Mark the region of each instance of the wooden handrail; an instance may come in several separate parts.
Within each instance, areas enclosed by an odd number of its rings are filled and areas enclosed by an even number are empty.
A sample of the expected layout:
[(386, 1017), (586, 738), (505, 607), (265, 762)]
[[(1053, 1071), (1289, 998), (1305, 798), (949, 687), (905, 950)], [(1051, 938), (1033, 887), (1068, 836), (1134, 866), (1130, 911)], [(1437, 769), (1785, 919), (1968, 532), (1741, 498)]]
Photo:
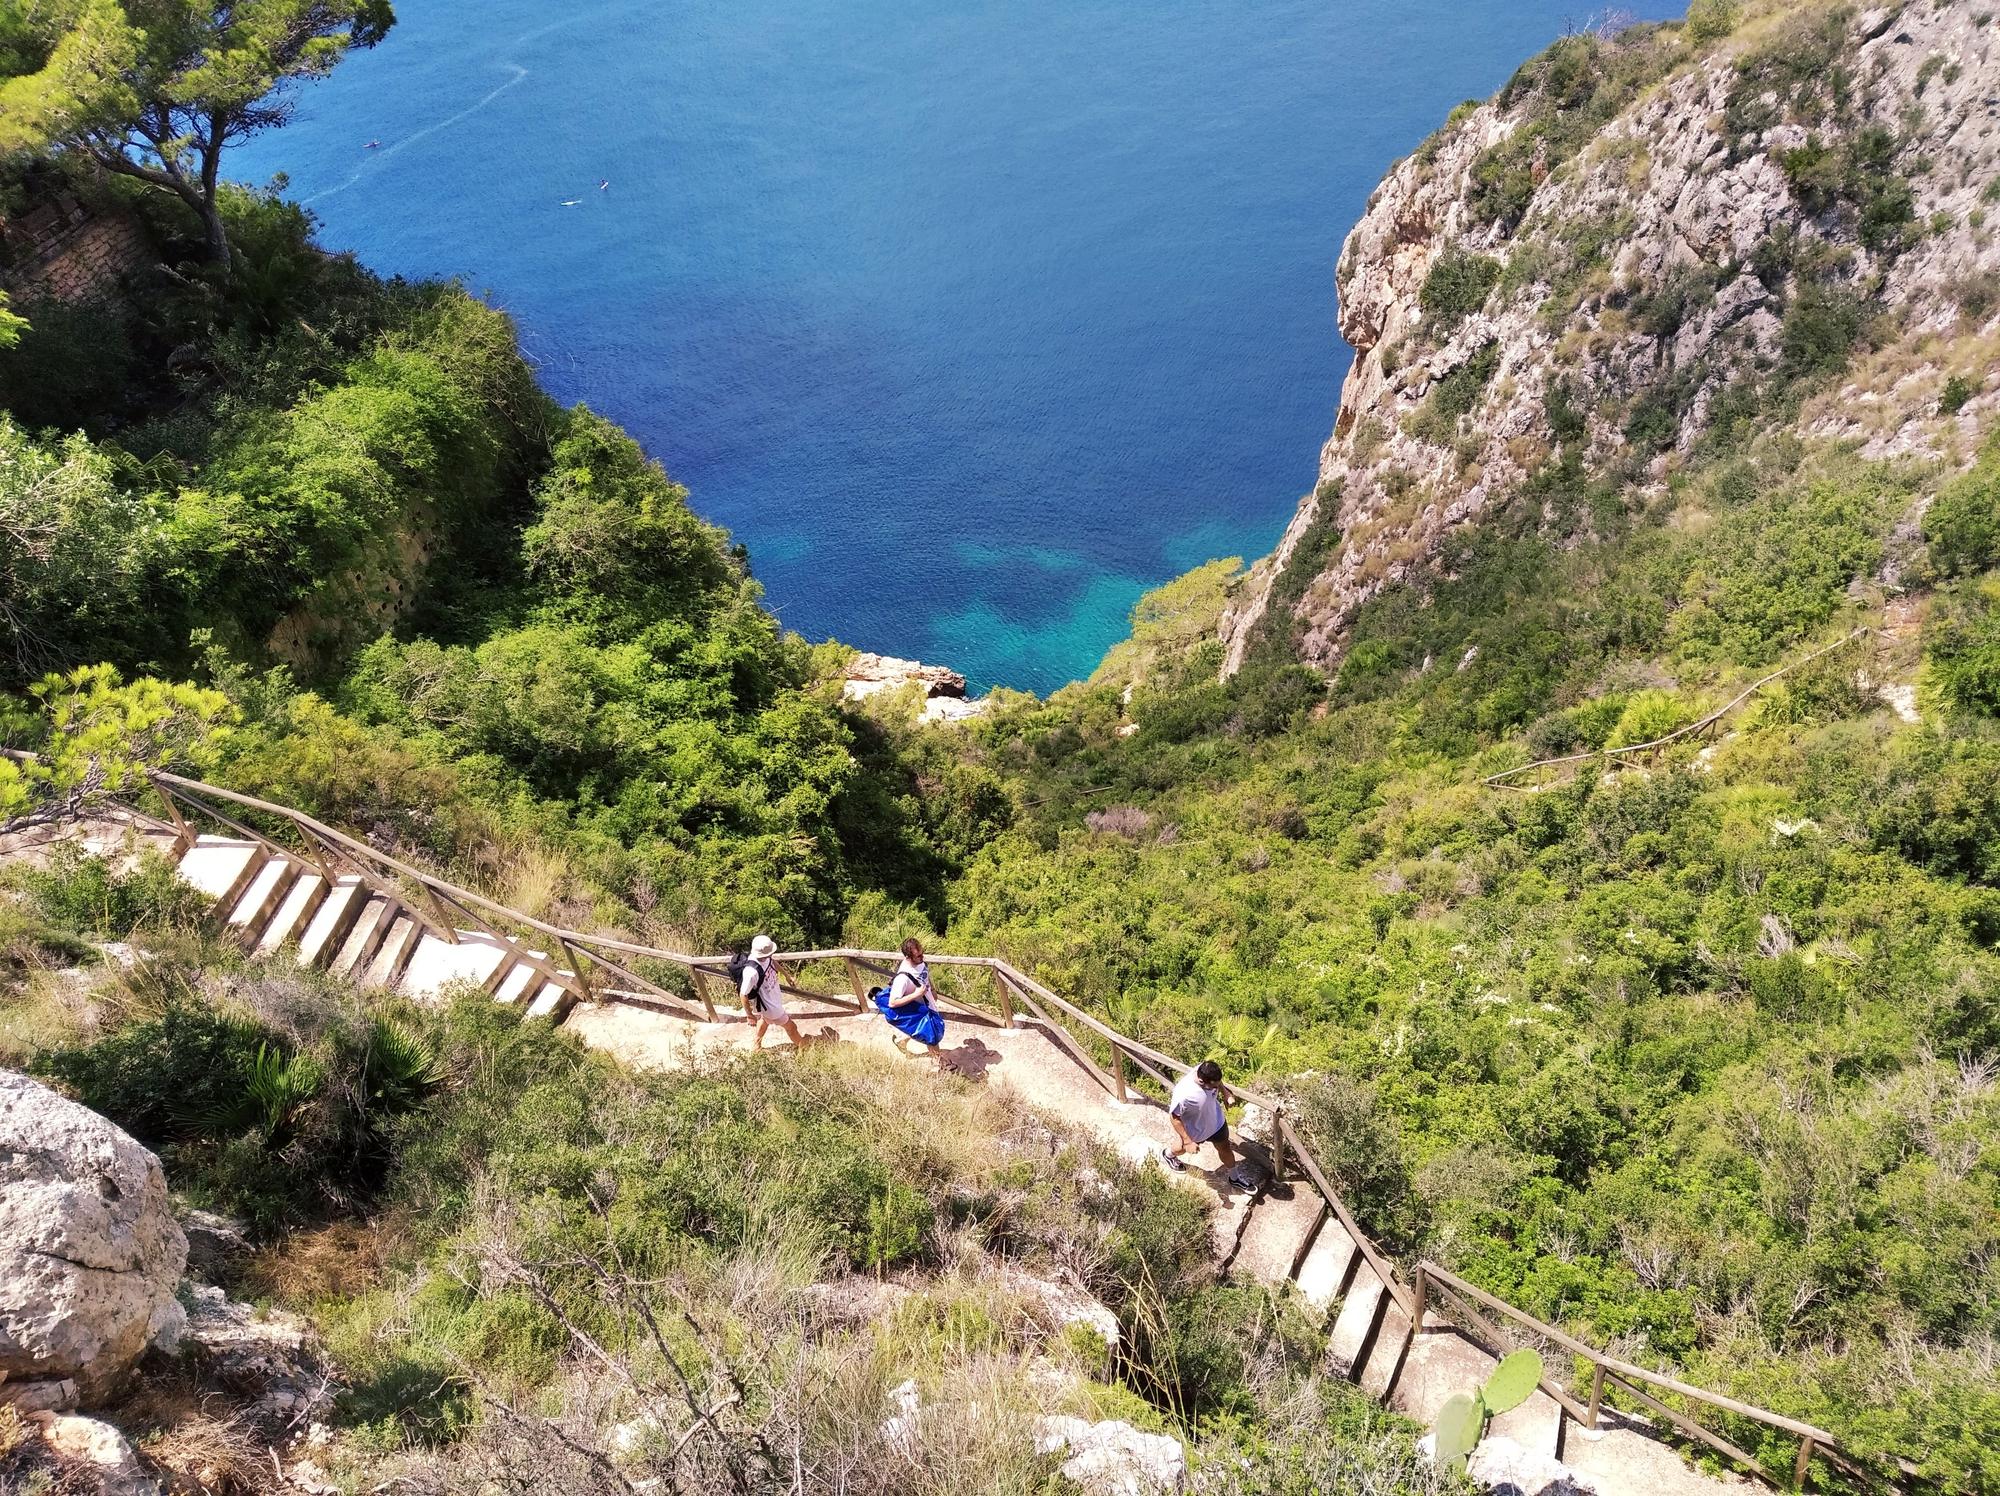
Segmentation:
[(1495, 1342), (1486, 1348), (1497, 1356), (1505, 1352), (1500, 1336), (1470, 1305), (1474, 1302), (1519, 1324), (1532, 1333), (1556, 1344), (1593, 1366), (1593, 1392), (1588, 1412), (1580, 1408), (1544, 1376), (1541, 1386), (1586, 1428), (1597, 1428), (1602, 1383), (1607, 1379), (1686, 1434), (1710, 1445), (1769, 1482), (1772, 1478), (1754, 1456), (1661, 1401), (1645, 1389), (1650, 1386), (1779, 1430), (1801, 1441), (1793, 1479), (1801, 1489), (1812, 1457), (1817, 1453), (1848, 1474), (1868, 1478), (1840, 1450), (1834, 1436), (1822, 1428), (1691, 1384), (1624, 1360), (1585, 1343), (1426, 1259), (1416, 1266), (1417, 1281), (1434, 1280), (1459, 1300), (1463, 1311)]
[(1713, 726), (1762, 689), (1785, 675), (1845, 646), (1873, 631), (1866, 625), (1857, 628), (1841, 639), (1759, 678), (1722, 706), (1694, 722), (1658, 738), (1645, 742), (1543, 759), (1485, 776), (1481, 783), (1499, 786), (1515, 776), (1538, 769), (1654, 751)]
[[(1859, 1474), (1826, 1430), (1702, 1389), (1601, 1352), (1427, 1260), (1418, 1263), (1415, 1295), (1366, 1233), (1291, 1124), (1281, 1101), (1247, 1087), (1231, 1086), (1234, 1095), (1272, 1111), (1275, 1157), (1293, 1156), (1392, 1299), (1410, 1319), (1410, 1335), (1420, 1334), (1426, 1278), (1446, 1288), (1496, 1342), (1499, 1335), (1470, 1309), (1479, 1304), (1566, 1348), (1684, 1429), (1765, 1475), (1750, 1456), (1660, 1403), (1637, 1385), (1643, 1383), (1765, 1424), (1801, 1438), (1800, 1469), (1818, 1452), (1847, 1472)], [(604, 954), (635, 956), (682, 967), (695, 979), (697, 1000), (714, 1016), (702, 978), (724, 973), (729, 956), (696, 955), (568, 929), (522, 913), (380, 851), (296, 809), (160, 770), (148, 770), (145, 777), (172, 809), (175, 800), (283, 853), (289, 849), (205, 802), (208, 796), (288, 822), (325, 850), (343, 852), (360, 866), (387, 869), (479, 921), (487, 916), (558, 942), (577, 967), (572, 989), (587, 997), (591, 987), (575, 955), (578, 950), (612, 974), (677, 1002), (684, 1000)], [(926, 957), (936, 965), (989, 970), (1027, 1006), (1108, 1091), (1123, 1092), (1122, 1082), (1103, 1072), (1051, 1008), (1112, 1046), (1114, 1057), (1129, 1057), (1158, 1080), (1188, 1068), (1183, 1062), (1115, 1029), (998, 957), (941, 955)], [(895, 963), (901, 953), (850, 947), (779, 953), (777, 959), (791, 966), (814, 961)], [(1664, 743), (1711, 724), (1781, 672), (1759, 681), (1715, 714), (1658, 742), (1613, 752), (1630, 752)], [(1589, 1414), (1545, 1378), (1544, 1387), (1569, 1415), (1589, 1425), (1599, 1403), (1594, 1395)], [(546, 961), (521, 948), (518, 955), (538, 971), (562, 980)], [(125, 809), (171, 833), (187, 834), (129, 806)], [(828, 995), (787, 983), (785, 990), (817, 999)], [(519, 947), (515, 938), (490, 927), (487, 932)], [(15, 758), (33, 757), (14, 750), (0, 750)], [(1843, 644), (1869, 631), (1857, 629)], [(1296, 1276), (1305, 1253), (1291, 1267)]]

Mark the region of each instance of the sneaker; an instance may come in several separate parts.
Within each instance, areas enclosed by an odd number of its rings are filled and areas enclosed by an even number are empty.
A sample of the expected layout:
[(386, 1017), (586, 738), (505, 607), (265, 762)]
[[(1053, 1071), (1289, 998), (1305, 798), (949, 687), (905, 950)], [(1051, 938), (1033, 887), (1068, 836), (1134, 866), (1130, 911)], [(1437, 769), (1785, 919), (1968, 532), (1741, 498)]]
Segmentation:
[(1163, 1148), (1160, 1155), (1162, 1161), (1167, 1167), (1176, 1172), (1185, 1172), (1187, 1166), (1180, 1157)]

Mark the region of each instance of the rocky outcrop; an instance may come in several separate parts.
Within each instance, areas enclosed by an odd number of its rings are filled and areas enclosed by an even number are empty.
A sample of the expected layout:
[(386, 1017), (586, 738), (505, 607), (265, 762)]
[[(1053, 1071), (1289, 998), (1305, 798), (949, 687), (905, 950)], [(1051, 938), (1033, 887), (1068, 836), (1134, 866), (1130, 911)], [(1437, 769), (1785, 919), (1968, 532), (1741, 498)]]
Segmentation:
[(1037, 1453), (1065, 1455), (1060, 1473), (1089, 1496), (1166, 1496), (1187, 1489), (1186, 1453), (1179, 1441), (1169, 1436), (1144, 1432), (1123, 1421), (1109, 1420), (1092, 1423), (1076, 1417), (1052, 1416), (1036, 1420), (1035, 1445)]
[(156, 1336), (175, 1332), (184, 1316), (175, 1296), (186, 1263), (187, 1243), (169, 1208), (165, 1182), (158, 1158), (105, 1119), (19, 1073), (0, 1071), (0, 1377), (0, 1397), (33, 1396), (35, 1388), (70, 1381), (86, 1404), (107, 1395)]
[(944, 667), (866, 652), (857, 654), (849, 664), (843, 679), (842, 693), (845, 700), (858, 701), (913, 685), (921, 689), (923, 702), (922, 720), (928, 723), (963, 720), (983, 713), (985, 701), (966, 700), (967, 680), (962, 674)]
[(278, 1310), (260, 1312), (254, 1306), (230, 1299), (219, 1287), (191, 1286), (186, 1327), (180, 1338), (180, 1351), (193, 1359), (206, 1381), (231, 1393), (260, 1426), (270, 1430), (299, 1428), (324, 1415), (331, 1405), (331, 1374), (320, 1355), (318, 1341), (305, 1319)]
[(1880, 349), (1799, 418), (1807, 435), (1860, 440), (1869, 453), (1941, 452), (2000, 396), (1982, 358), (1969, 396), (1942, 410), (1945, 376), (1925, 340), (1992, 336), (2000, 258), (1981, 201), (2000, 169), (2000, 38), (1975, 7), (1914, 2), (1857, 14), (1809, 6), (1757, 19), (1736, 36), (1698, 40), (1676, 25), (1564, 39), (1490, 103), (1465, 110), (1381, 183), (1339, 258), (1340, 325), (1355, 354), (1318, 477), (1277, 548), (1240, 586), (1222, 625), (1227, 672), (1237, 670), (1259, 640), (1323, 668), (1338, 663), (1354, 612), (1377, 592), (1427, 567), (1450, 532), (1504, 502), (1522, 500), (1524, 523), (1550, 522), (1528, 484), (1565, 456), (1642, 489), (1663, 479), (1746, 393), (1762, 393), (1813, 363), (1874, 312), (1908, 357)]

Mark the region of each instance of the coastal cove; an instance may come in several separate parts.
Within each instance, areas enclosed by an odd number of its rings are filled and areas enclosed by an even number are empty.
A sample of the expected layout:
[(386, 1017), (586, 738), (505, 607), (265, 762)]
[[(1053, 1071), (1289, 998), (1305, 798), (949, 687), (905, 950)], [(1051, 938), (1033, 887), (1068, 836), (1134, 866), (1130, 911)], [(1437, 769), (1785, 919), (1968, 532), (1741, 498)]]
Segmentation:
[(547, 388), (623, 423), (691, 490), (694, 507), (747, 545), (774, 612), (806, 636), (950, 663), (973, 682), (1045, 690), (1090, 671), (1142, 590), (1209, 557), (1267, 551), (1312, 477), (1348, 357), (1335, 328), (1331, 264), (1386, 162), (1411, 149), (1460, 98), (1486, 93), (1579, 14), (1557, 0), (1139, 5), (1131, 0), (1035, 1), (973, 10), (869, 1), (837, 7), (789, 1), (583, 5), (556, 18), (527, 0), (439, 0), (404, 12), (392, 40), (302, 94), (296, 122), (235, 154), (231, 173), (257, 181), (281, 172), (324, 223), (322, 238), (385, 274), (456, 275), (514, 316)]

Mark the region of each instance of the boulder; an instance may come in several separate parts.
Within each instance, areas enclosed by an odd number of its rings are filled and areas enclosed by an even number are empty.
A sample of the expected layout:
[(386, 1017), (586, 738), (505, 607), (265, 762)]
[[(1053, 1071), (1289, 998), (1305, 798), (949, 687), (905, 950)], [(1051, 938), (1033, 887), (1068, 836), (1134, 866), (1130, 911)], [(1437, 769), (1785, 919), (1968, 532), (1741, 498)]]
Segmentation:
[(158, 1496), (160, 1485), (147, 1473), (131, 1443), (117, 1427), (99, 1420), (73, 1415), (38, 1413), (29, 1418), (46, 1450), (61, 1470), (60, 1490), (93, 1496)]
[[(1501, 1435), (1484, 1438), (1467, 1460), (1466, 1473), (1482, 1489), (1496, 1496), (1597, 1496), (1596, 1488), (1557, 1458), (1527, 1449), (1515, 1440)], [(1418, 1445), (1427, 1458), (1435, 1459), (1435, 1435), (1426, 1435)]]
[(158, 1334), (171, 1335), (184, 1316), (174, 1296), (187, 1260), (187, 1243), (171, 1212), (159, 1159), (112, 1123), (23, 1075), (0, 1069), (0, 1372), (8, 1383), (72, 1380), (85, 1403), (105, 1397)]
[(1163, 1496), (1185, 1490), (1187, 1473), (1184, 1447), (1170, 1436), (1145, 1433), (1122, 1420), (1109, 1420), (1093, 1423), (1074, 1417), (1056, 1416), (1037, 1419), (1035, 1427), (1035, 1449), (1038, 1454), (1066, 1453), (1060, 1473), (1090, 1496)]
[(1109, 1353), (1115, 1351), (1121, 1340), (1121, 1326), (1114, 1312), (1079, 1286), (1040, 1277), (1010, 1266), (1003, 1270), (1003, 1279), (1010, 1288), (1036, 1303), (1047, 1320), (1060, 1327), (1080, 1326), (1091, 1331)]

